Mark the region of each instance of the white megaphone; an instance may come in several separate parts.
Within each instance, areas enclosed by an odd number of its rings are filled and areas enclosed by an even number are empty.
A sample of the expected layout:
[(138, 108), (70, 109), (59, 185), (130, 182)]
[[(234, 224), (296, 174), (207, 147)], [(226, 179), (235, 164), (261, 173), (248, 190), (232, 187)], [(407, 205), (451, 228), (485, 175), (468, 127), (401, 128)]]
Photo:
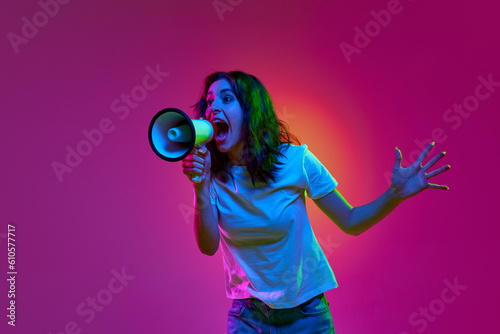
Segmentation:
[[(151, 147), (155, 154), (162, 159), (171, 162), (182, 160), (196, 147), (206, 144), (214, 138), (215, 131), (212, 125), (209, 121), (201, 119), (197, 120), (193, 120), (181, 110), (174, 108), (166, 108), (157, 113), (153, 118), (150, 124), (148, 136)], [(193, 177), (193, 182), (199, 182), (199, 177)]]

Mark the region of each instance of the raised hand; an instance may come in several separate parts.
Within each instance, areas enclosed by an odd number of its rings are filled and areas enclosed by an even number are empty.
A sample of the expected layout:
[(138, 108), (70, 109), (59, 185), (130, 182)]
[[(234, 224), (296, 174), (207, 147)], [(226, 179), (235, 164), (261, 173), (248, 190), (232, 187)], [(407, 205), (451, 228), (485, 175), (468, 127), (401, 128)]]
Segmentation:
[(202, 185), (206, 179), (210, 177), (211, 158), (210, 153), (204, 145), (199, 147), (194, 148), (188, 156), (182, 160), (183, 164), (183, 172), (192, 182), (195, 176), (198, 176), (200, 179), (195, 182)]
[(396, 162), (393, 171), (391, 188), (403, 199), (411, 197), (428, 188), (444, 190), (450, 189), (446, 186), (429, 183), (428, 179), (450, 169), (451, 165), (446, 165), (428, 173), (425, 172), (436, 163), (440, 159), (444, 156), (446, 152), (439, 152), (423, 166), (421, 164), (429, 152), (434, 146), (434, 142), (426, 147), (421, 153), (416, 161), (412, 165), (407, 168), (402, 168), (401, 163), (402, 155), (400, 150), (396, 147)]

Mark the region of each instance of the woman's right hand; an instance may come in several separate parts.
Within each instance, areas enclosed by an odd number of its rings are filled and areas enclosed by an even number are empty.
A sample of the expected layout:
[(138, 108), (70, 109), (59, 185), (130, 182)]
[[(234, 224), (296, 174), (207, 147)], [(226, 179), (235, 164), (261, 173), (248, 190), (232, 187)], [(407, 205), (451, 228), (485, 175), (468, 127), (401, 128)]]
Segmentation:
[[(204, 145), (194, 148), (188, 156), (182, 160), (183, 164), (183, 172), (191, 181), (195, 183), (195, 186), (198, 185), (202, 186), (206, 180), (209, 180), (211, 171), (210, 172), (211, 164), (211, 157), (210, 153), (206, 147)], [(192, 181), (195, 176), (199, 176), (199, 182)]]

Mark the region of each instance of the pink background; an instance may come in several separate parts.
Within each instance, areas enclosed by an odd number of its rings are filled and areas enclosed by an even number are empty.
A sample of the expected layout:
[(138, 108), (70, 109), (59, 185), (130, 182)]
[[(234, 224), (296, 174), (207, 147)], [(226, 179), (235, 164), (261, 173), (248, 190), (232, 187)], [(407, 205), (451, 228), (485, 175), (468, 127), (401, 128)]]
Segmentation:
[[(230, 301), (226, 298), (220, 250), (213, 258), (202, 255), (195, 244), (192, 220), (193, 187), (182, 173), (181, 163), (167, 163), (155, 156), (147, 140), (147, 129), (153, 114), (166, 107), (176, 107), (191, 113), (190, 107), (198, 98), (204, 77), (213, 71), (239, 69), (256, 75), (266, 85), (275, 101), (278, 113), (339, 181), (339, 190), (354, 207), (372, 201), (388, 188), (387, 174), (392, 172), (395, 145), (403, 151), (404, 167), (415, 160), (420, 141), (429, 140), (434, 131), (437, 143), (431, 154), (446, 150), (447, 155), (433, 167), (451, 164), (451, 170), (430, 180), (451, 187), (449, 191), (427, 190), (406, 202), (375, 227), (359, 237), (346, 236), (309, 201), (311, 222), (341, 286), (327, 293), (337, 333), (407, 334), (412, 333), (491, 333), (497, 331), (499, 310), (498, 221), (498, 132), (500, 87), (478, 90), (485, 97), (464, 116), (446, 114), (454, 104), (473, 103), (480, 76), (500, 83), (498, 6), (496, 2), (402, 0), (386, 27), (374, 26), (372, 12), (387, 9), (388, 1), (308, 1), (220, 0), (231, 8), (219, 16), (212, 1), (75, 1), (47, 7), (53, 17), (39, 13), (43, 8), (34, 0), (25, 0), (4, 6), (0, 22), (2, 62), (0, 216), (0, 333), (224, 333)], [(16, 328), (7, 325), (7, 226), (16, 225)], [(54, 161), (66, 165), (67, 147), (87, 153), (76, 166), (58, 178), (52, 167)], [(341, 43), (355, 44), (356, 26), (363, 31), (368, 23), (370, 42), (348, 58), (341, 52)], [(166, 73), (148, 92), (141, 87), (149, 66)], [(15, 34), (22, 37), (24, 23), (35, 19), (39, 28), (16, 47), (8, 39)], [(110, 128), (89, 149), (83, 132), (98, 128), (102, 121)], [(120, 101), (121, 95), (134, 93), (139, 101), (132, 108)], [(100, 309), (91, 318), (87, 298), (96, 298)], [(112, 273), (123, 271), (130, 276), (123, 286)], [(461, 286), (455, 294), (447, 289), (447, 281)], [(418, 312), (430, 308), (427, 318)]]

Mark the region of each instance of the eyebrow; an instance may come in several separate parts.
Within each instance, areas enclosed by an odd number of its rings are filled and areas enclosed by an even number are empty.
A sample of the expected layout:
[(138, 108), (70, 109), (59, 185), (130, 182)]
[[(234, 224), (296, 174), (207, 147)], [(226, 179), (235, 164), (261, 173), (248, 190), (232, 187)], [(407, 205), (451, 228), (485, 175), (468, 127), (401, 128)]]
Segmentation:
[[(228, 91), (234, 94), (233, 90), (229, 88), (225, 88), (227, 89), (223, 89), (219, 92), (221, 93), (225, 93), (224, 92)], [(207, 94), (207, 96), (211, 94), (213, 94), (213, 92), (212, 91), (208, 91)]]

